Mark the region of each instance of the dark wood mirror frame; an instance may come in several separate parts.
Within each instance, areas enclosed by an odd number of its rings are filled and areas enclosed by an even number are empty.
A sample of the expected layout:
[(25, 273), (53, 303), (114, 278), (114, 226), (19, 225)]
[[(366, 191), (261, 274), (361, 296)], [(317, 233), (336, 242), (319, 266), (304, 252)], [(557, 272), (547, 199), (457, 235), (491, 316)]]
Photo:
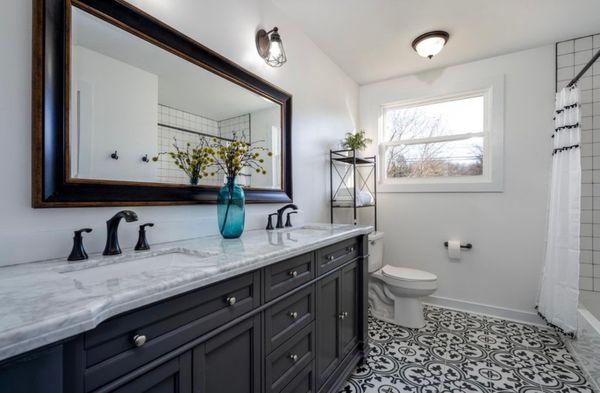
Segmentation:
[(199, 66), (277, 103), (281, 106), (282, 130), (282, 190), (254, 189), (245, 189), (247, 203), (284, 203), (292, 201), (292, 163), (291, 128), (292, 98), (289, 94), (131, 5), (120, 0), (33, 0), (32, 125), (32, 203), (34, 208), (99, 206), (167, 205), (203, 203), (207, 204), (216, 203), (217, 187), (205, 186), (186, 186), (155, 183), (91, 180), (80, 179), (76, 182), (69, 178), (68, 146), (69, 90), (71, 5), (78, 7)]

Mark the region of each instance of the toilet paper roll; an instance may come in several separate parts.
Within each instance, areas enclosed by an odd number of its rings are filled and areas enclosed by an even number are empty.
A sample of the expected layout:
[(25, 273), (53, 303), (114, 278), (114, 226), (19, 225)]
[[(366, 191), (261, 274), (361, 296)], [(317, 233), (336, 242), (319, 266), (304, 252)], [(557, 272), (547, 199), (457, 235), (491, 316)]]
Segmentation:
[(448, 243), (448, 250), (449, 258), (455, 260), (456, 260), (460, 259), (461, 255), (461, 249), (460, 244), (461, 246), (461, 241), (459, 240), (449, 240)]

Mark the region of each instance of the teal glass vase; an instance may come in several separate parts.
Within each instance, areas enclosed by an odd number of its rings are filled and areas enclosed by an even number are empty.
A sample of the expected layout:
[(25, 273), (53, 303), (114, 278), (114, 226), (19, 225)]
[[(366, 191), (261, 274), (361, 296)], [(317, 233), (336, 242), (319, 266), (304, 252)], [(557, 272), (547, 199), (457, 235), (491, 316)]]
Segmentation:
[(227, 177), (227, 182), (219, 191), (217, 199), (217, 214), (219, 229), (222, 236), (227, 239), (232, 239), (240, 237), (243, 232), (245, 223), (245, 197), (243, 189), (235, 183), (235, 177)]

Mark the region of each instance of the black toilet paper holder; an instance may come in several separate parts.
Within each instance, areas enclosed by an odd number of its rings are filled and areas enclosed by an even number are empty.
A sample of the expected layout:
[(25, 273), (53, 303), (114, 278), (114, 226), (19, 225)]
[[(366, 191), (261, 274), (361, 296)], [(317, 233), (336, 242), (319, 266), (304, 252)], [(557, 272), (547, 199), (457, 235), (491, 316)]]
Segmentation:
[[(470, 243), (466, 243), (468, 244), (461, 244), (460, 247), (462, 249), (472, 249), (473, 247), (474, 246)], [(444, 246), (447, 247), (448, 247), (448, 241), (444, 242)]]

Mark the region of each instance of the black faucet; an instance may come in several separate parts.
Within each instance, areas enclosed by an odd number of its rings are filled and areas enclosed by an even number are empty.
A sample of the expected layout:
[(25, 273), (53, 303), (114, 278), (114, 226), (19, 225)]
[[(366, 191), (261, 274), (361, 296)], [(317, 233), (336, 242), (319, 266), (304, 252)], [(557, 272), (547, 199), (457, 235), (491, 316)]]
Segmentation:
[(273, 230), (274, 228), (272, 224), (272, 222), (271, 217), (276, 215), (279, 213), (273, 213), (268, 215), (268, 223), (266, 227), (266, 230)]
[(106, 245), (104, 250), (103, 255), (116, 255), (121, 254), (121, 250), (119, 245), (118, 236), (118, 227), (120, 222), (123, 217), (126, 222), (133, 222), (138, 220), (137, 214), (134, 212), (129, 210), (125, 210), (119, 212), (106, 222), (107, 224), (107, 238)]
[(285, 227), (292, 227), (291, 220), (290, 216), (293, 214), (297, 214), (298, 212), (299, 211), (295, 210), (288, 213), (286, 219)]
[(289, 208), (293, 209), (294, 211), (298, 210), (298, 207), (294, 204), (288, 204), (277, 210), (277, 220), (276, 229), (280, 229), (284, 227), (283, 222), (283, 215), (285, 211)]
[(152, 223), (146, 223), (144, 224), (139, 226), (138, 239), (138, 240), (135, 247), (134, 246), (134, 250), (138, 251), (145, 250), (150, 250), (150, 247), (147, 241), (145, 228), (148, 227), (152, 227), (155, 225)]
[(85, 250), (83, 245), (82, 232), (88, 233), (92, 232), (92, 228), (85, 228), (74, 231), (73, 244), (72, 251), (68, 257), (68, 261), (78, 261), (88, 259), (88, 256)]

